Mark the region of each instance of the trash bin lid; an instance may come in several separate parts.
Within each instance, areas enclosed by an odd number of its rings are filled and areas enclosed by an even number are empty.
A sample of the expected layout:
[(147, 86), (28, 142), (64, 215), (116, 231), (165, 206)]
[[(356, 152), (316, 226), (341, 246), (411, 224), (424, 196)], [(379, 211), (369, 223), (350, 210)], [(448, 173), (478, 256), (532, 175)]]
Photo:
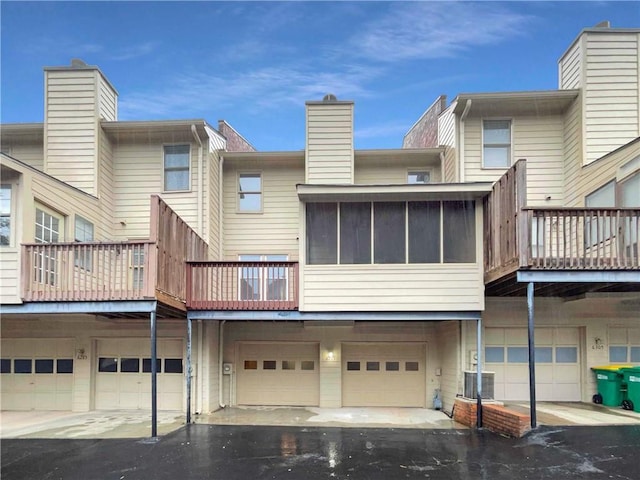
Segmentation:
[(595, 366), (590, 368), (593, 370), (600, 370), (615, 371), (619, 371), (620, 369), (627, 368), (632, 368), (637, 367), (631, 364), (609, 364), (611, 365)]

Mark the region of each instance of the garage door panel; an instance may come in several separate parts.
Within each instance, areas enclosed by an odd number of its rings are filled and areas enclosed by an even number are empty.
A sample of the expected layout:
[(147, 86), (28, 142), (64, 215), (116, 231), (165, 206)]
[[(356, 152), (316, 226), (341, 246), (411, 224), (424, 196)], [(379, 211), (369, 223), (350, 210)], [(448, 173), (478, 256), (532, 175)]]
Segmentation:
[(577, 329), (573, 328), (556, 328), (555, 331), (555, 340), (556, 344), (577, 345), (579, 340), (579, 334)]
[(238, 348), (238, 363), (236, 380), (237, 384), (237, 403), (241, 405), (275, 405), (298, 406), (317, 406), (319, 402), (319, 345), (307, 343), (239, 343)]
[[(426, 348), (424, 344), (408, 344), (388, 343), (386, 344), (342, 344), (342, 378), (343, 406), (362, 407), (368, 406), (411, 407), (425, 407), (426, 370), (425, 366)], [(352, 368), (359, 364), (359, 370), (350, 369), (350, 364)], [(412, 370), (417, 366), (417, 371)]]

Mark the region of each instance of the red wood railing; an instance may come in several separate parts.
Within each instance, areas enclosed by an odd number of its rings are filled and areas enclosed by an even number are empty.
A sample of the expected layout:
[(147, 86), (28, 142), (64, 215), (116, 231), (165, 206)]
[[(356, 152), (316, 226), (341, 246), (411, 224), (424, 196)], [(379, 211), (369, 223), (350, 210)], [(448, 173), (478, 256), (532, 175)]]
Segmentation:
[(154, 243), (149, 241), (139, 242), (114, 242), (58, 243), (52, 244), (42, 243), (23, 244), (22, 249), (22, 267), (23, 297), (25, 301), (86, 301), (131, 300), (147, 298), (153, 298), (155, 294), (155, 279), (151, 277), (153, 270), (149, 268), (156, 248)]
[(640, 268), (638, 245), (640, 234), (640, 208), (524, 208), (523, 212), (526, 216), (531, 234), (526, 252), (521, 264), (532, 269), (593, 270), (613, 269), (617, 270), (636, 269)]
[(187, 307), (196, 310), (296, 310), (298, 306), (298, 262), (289, 261), (243, 262), (238, 261), (220, 262), (192, 262), (187, 262)]

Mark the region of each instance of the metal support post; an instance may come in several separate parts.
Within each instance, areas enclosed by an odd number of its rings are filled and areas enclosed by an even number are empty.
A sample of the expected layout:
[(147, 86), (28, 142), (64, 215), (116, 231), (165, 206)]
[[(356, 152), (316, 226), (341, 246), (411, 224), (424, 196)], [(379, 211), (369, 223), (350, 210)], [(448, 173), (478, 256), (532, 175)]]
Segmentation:
[(530, 398), (530, 411), (531, 427), (535, 429), (537, 425), (536, 410), (536, 391), (535, 368), (535, 351), (534, 328), (534, 283), (530, 282), (527, 286), (527, 299), (528, 321), (528, 339), (529, 361), (529, 376)]
[(192, 380), (192, 322), (191, 318), (187, 318), (187, 334), (186, 369), (186, 392), (187, 397), (186, 416), (186, 422), (187, 424), (191, 423), (191, 402)]
[(478, 318), (477, 325), (477, 427), (480, 428), (482, 427), (482, 360), (482, 325), (481, 318)]
[(151, 404), (152, 416), (151, 421), (152, 435), (153, 439), (157, 437), (157, 331), (156, 312), (155, 309), (150, 313), (151, 333)]

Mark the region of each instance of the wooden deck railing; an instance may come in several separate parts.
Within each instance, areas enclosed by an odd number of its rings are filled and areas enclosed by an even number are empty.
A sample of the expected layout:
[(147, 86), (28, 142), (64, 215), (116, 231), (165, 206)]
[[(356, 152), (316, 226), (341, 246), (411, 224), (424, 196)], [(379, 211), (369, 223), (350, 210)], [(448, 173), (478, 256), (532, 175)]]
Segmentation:
[(231, 261), (229, 262), (187, 262), (187, 307), (196, 310), (296, 310), (298, 306), (298, 262), (284, 261), (249, 262)]
[(524, 208), (523, 212), (526, 216), (531, 233), (525, 255), (521, 260), (522, 265), (531, 269), (576, 270), (623, 270), (640, 268), (638, 245), (638, 239), (640, 235), (640, 208)]
[(32, 243), (22, 245), (22, 267), (23, 297), (25, 301), (87, 301), (132, 300), (155, 297), (155, 280), (149, 264), (154, 261), (156, 247), (154, 243), (149, 241), (121, 242), (105, 243), (101, 242), (40, 244)]
[(95, 301), (155, 299), (178, 309), (185, 310), (187, 289), (186, 260), (206, 260), (208, 246), (205, 241), (158, 196), (152, 196), (150, 208), (150, 240), (121, 242), (37, 243), (23, 244), (21, 272), (22, 280), (22, 297), (24, 301)]

